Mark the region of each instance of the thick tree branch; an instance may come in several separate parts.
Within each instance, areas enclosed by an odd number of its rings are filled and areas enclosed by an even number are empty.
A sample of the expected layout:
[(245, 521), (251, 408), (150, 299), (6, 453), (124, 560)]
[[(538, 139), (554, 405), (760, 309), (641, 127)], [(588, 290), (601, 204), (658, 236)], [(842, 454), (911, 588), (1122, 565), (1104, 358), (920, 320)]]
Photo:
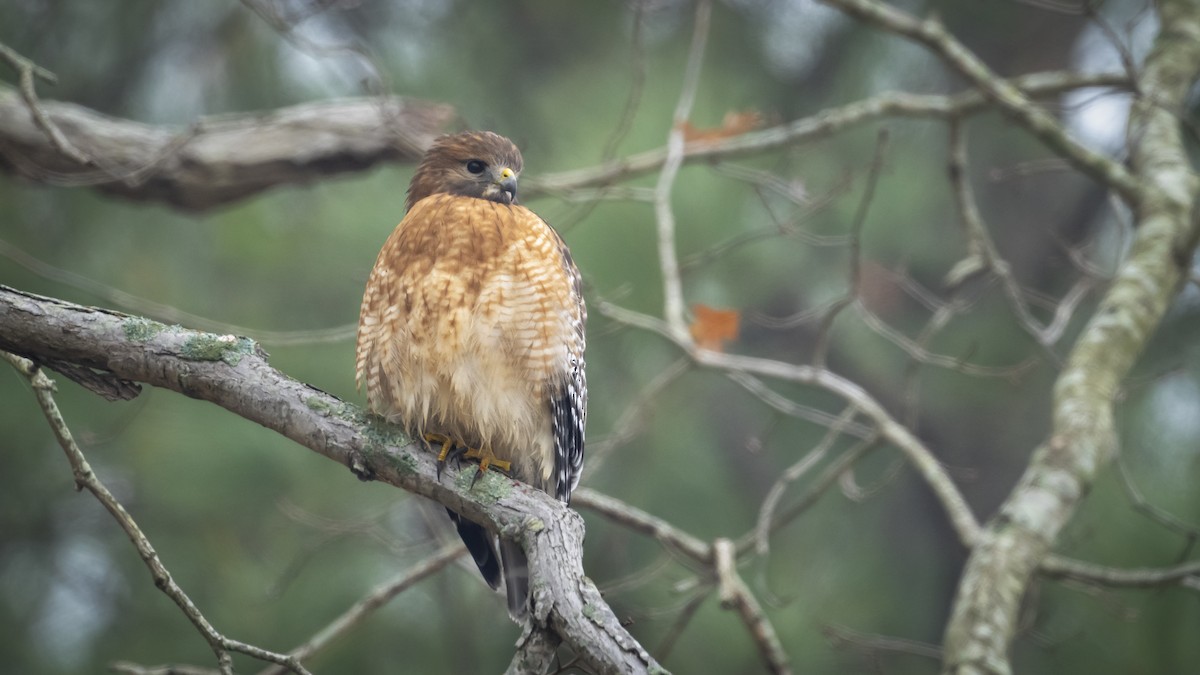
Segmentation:
[(583, 521), (577, 514), (542, 492), (491, 471), (472, 488), (473, 470), (445, 471), (438, 480), (434, 455), (403, 437), (395, 428), (365, 414), (362, 410), (272, 369), (258, 345), (248, 339), (186, 330), (136, 317), (32, 295), (0, 286), (0, 348), (32, 359), (61, 361), (111, 373), (118, 378), (150, 384), (211, 402), (281, 434), (318, 453), (350, 467), (360, 477), (376, 479), (432, 499), (521, 543), (529, 557), (534, 621), (557, 634), (596, 673), (633, 673), (662, 669), (625, 629), (582, 570)]
[(1047, 554), (1097, 475), (1112, 459), (1118, 444), (1112, 407), (1122, 382), (1159, 324), (1171, 300), (1186, 277), (1197, 236), (1192, 215), (1197, 193), (1197, 178), (1191, 169), (1181, 136), (1177, 114), (1200, 67), (1200, 8), (1193, 2), (1161, 2), (1161, 32), (1147, 58), (1129, 128), (1133, 167), (1143, 194), (1136, 201), (1137, 234), (1128, 257), (1074, 347), (1055, 385), (1052, 436), (1034, 452), (1030, 465), (992, 522), (984, 529), (963, 573), (945, 640), (945, 672), (1008, 674), (1011, 670), (1007, 653), (1016, 629), (1019, 606), (1031, 576)]
[(102, 190), (138, 200), (166, 202), (183, 209), (201, 211), (224, 205), (279, 185), (310, 182), (329, 174), (362, 170), (385, 161), (415, 162), (432, 139), (449, 127), (456, 114), (449, 105), (397, 98), (350, 99), (298, 105), (269, 112), (203, 118), (184, 131), (110, 117), (74, 104), (50, 101), (40, 101), (39, 109), (71, 146), (96, 162), (87, 166), (65, 153), (48, 136), (25, 100), (14, 90), (0, 87), (0, 169), (41, 182), (62, 185), (93, 185)]

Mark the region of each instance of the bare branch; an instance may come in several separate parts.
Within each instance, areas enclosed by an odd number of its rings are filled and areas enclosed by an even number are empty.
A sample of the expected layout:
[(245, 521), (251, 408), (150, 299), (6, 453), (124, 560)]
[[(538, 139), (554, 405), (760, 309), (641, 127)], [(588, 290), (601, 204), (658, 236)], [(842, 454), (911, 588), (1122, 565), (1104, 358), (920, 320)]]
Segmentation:
[(1011, 673), (1008, 650), (1015, 634), (1021, 602), (1034, 571), (1045, 558), (1100, 470), (1111, 462), (1118, 447), (1113, 407), (1120, 386), (1160, 322), (1170, 301), (1185, 280), (1198, 233), (1192, 214), (1199, 187), (1180, 133), (1178, 114), (1200, 67), (1200, 9), (1192, 2), (1161, 2), (1161, 30), (1147, 59), (1139, 87), (1144, 95), (1135, 102), (1129, 129), (1133, 165), (1143, 196), (1135, 201), (1137, 225), (1132, 249), (1071, 352), (1055, 386), (1052, 434), (1035, 452), (1026, 471), (972, 551), (958, 589), (945, 640), (945, 673)]
[(165, 202), (187, 210), (201, 211), (224, 205), (280, 185), (308, 182), (329, 174), (363, 170), (382, 162), (415, 162), (433, 138), (450, 124), (456, 114), (450, 106), (400, 98), (352, 99), (305, 104), (263, 113), (202, 118), (187, 130), (180, 131), (110, 117), (70, 103), (41, 102), (47, 118), (63, 131), (63, 136), (89, 156), (105, 159), (101, 168), (87, 167), (61, 153), (23, 111), (25, 104), (11, 89), (0, 88), (0, 169), (46, 183), (65, 185), (93, 185), (104, 191), (139, 200)]
[(259, 659), (279, 664), (300, 675), (308, 675), (308, 671), (300, 665), (299, 659), (273, 652), (228, 638), (214, 628), (172, 577), (150, 542), (136, 522), (94, 472), (82, 451), (77, 445), (54, 400), (55, 384), (33, 361), (7, 352), (0, 352), (0, 356), (28, 379), (42, 412), (71, 466), (77, 489), (87, 489), (113, 517), (132, 542), (152, 575), (156, 586), (176, 604), (209, 644), (217, 658), (222, 674), (233, 675), (231, 651), (243, 653)]
[(928, 351), (923, 345), (905, 336), (868, 309), (862, 302), (855, 302), (854, 307), (859, 316), (867, 327), (902, 350), (914, 361), (974, 376), (984, 377), (1003, 378), (1013, 382), (1035, 365), (1038, 359), (1030, 357), (1020, 363), (1007, 366), (984, 366), (968, 362), (963, 358), (953, 357)]
[(660, 658), (665, 660), (673, 649), (678, 639), (690, 623), (702, 604), (711, 595), (711, 591), (706, 591), (695, 594), (681, 610), (660, 644), (657, 652)]
[(893, 637), (867, 634), (851, 630), (843, 626), (833, 625), (828, 625), (823, 628), (823, 634), (836, 645), (845, 645), (868, 652), (876, 652), (885, 651), (911, 654), (933, 659), (941, 659), (943, 652), (938, 646), (916, 641)]
[(843, 432), (846, 425), (852, 422), (857, 410), (851, 404), (842, 413), (817, 445), (784, 471), (768, 491), (760, 507), (755, 529), (756, 551), (759, 555), (766, 555), (769, 551), (769, 537), (777, 508), (788, 486), (796, 481), (822, 460)]
[(63, 134), (55, 122), (50, 119), (37, 96), (34, 82), (35, 76), (53, 84), (57, 83), (57, 76), (22, 56), (6, 45), (0, 42), (0, 58), (8, 62), (18, 73), (19, 90), (34, 124), (41, 130), (54, 148), (71, 160), (82, 166), (93, 165), (93, 160), (76, 148)]
[(822, 319), (815, 341), (812, 360), (813, 365), (819, 368), (825, 368), (828, 345), (834, 323), (839, 314), (859, 297), (861, 285), (862, 253), (861, 240), (867, 214), (873, 201), (880, 174), (883, 168), (888, 139), (887, 130), (878, 132), (874, 157), (867, 175), (867, 182), (854, 218), (849, 229), (849, 249), (850, 261), (848, 275), (848, 288), (845, 294), (831, 305)]
[(949, 178), (954, 193), (961, 222), (968, 244), (968, 258), (957, 264), (948, 275), (950, 285), (957, 285), (965, 269), (983, 269), (992, 272), (1000, 281), (1006, 298), (1021, 327), (1032, 336), (1056, 362), (1058, 358), (1052, 351), (1044, 334), (1045, 330), (1032, 315), (1025, 301), (1019, 284), (1013, 275), (1007, 262), (1001, 258), (980, 214), (968, 176), (968, 159), (966, 135), (962, 122), (954, 119), (950, 125), (949, 160)]
[(979, 524), (963, 496), (930, 450), (905, 426), (898, 421), (873, 397), (857, 384), (827, 370), (770, 359), (722, 353), (698, 348), (686, 336), (684, 341), (676, 340), (663, 321), (601, 300), (598, 304), (598, 311), (617, 321), (658, 333), (673, 342), (687, 353), (698, 365), (728, 372), (740, 372), (813, 386), (826, 390), (857, 406), (863, 415), (876, 425), (882, 438), (895, 445), (904, 453), (941, 502), (964, 545), (969, 548), (974, 545), (980, 530)]
[[(802, 498), (771, 520), (770, 531), (774, 532), (796, 518), (815, 504), (826, 491), (860, 459), (880, 445), (878, 436), (864, 439), (830, 463), (813, 482)], [(736, 543), (739, 556), (756, 547), (760, 536), (757, 527), (739, 538)]]
[[(456, 544), (442, 550), (411, 567), (393, 579), (377, 587), (305, 642), (289, 652), (289, 656), (297, 662), (302, 662), (351, 630), (377, 610), (401, 593), (427, 577), (436, 573), (462, 556), (467, 550), (462, 544)], [(263, 670), (260, 675), (283, 675), (284, 669), (273, 667)]]
[(353, 339), (357, 329), (357, 323), (322, 329), (287, 331), (271, 331), (248, 328), (222, 322), (186, 312), (174, 307), (133, 295), (68, 270), (53, 266), (31, 255), (6, 241), (0, 239), (0, 255), (42, 277), (89, 293), (113, 305), (165, 323), (177, 323), (212, 332), (238, 334), (269, 345), (280, 346), (338, 342)]
[(672, 121), (672, 126), (668, 136), (667, 153), (655, 190), (654, 208), (657, 225), (659, 259), (664, 289), (664, 317), (673, 335), (684, 340), (687, 332), (684, 316), (684, 301), (675, 244), (675, 221), (671, 203), (672, 187), (684, 158), (685, 144), (684, 130), (694, 101), (699, 81), (700, 68), (706, 46), (711, 14), (711, 0), (702, 0), (697, 7), (693, 37), (684, 76), (683, 86)]
[(289, 378), (270, 366), (256, 344), (247, 339), (196, 332), (104, 310), (89, 308), (0, 287), (0, 348), (31, 358), (70, 362), (206, 400), (279, 433), (316, 452), (349, 467), (361, 478), (379, 480), (431, 499), (521, 544), (530, 562), (532, 621), (560, 636), (588, 667), (599, 673), (641, 672), (660, 668), (653, 658), (629, 635), (582, 569), (583, 519), (546, 493), (491, 471), (472, 486), (475, 471), (444, 470), (439, 481), (435, 457), (419, 444), (410, 443), (397, 429), (332, 396)]
[(641, 433), (653, 409), (653, 404), (663, 391), (692, 368), (692, 362), (685, 357), (681, 357), (649, 381), (629, 403), (613, 424), (613, 430), (609, 435), (588, 443), (589, 460), (585, 472), (589, 474), (598, 470), (612, 451), (629, 443)]
[(531, 624), (527, 624), (516, 644), (517, 649), (506, 671), (507, 675), (526, 675), (532, 673), (543, 673), (548, 672), (556, 657), (561, 638), (555, 632)]
[(176, 664), (157, 666), (143, 666), (135, 663), (124, 661), (118, 661), (109, 665), (110, 672), (126, 675), (218, 675), (220, 671), (213, 669), (204, 668), (187, 665)]
[(835, 6), (848, 14), (925, 45), (967, 78), (1005, 113), (1020, 123), (1050, 148), (1090, 176), (1119, 193), (1128, 203), (1135, 204), (1142, 198), (1143, 187), (1140, 181), (1119, 163), (1082, 145), (1071, 138), (1052, 116), (1034, 104), (1014, 84), (999, 77), (949, 33), (936, 18), (918, 20), (888, 5), (872, 0), (821, 0), (825, 4)]
[(1200, 579), (1200, 561), (1191, 561), (1171, 567), (1159, 568), (1113, 568), (1076, 561), (1053, 555), (1048, 557), (1041, 563), (1040, 572), (1043, 576), (1054, 579), (1068, 579), (1113, 587), (1124, 587), (1145, 588), (1177, 584), (1186, 586), (1186, 581)]
[[(888, 117), (926, 118), (941, 119), (979, 113), (989, 109), (989, 99), (975, 89), (955, 95), (916, 95), (904, 93), (888, 93), (796, 120), (789, 123), (720, 140), (693, 141), (684, 146), (683, 162), (710, 161), (760, 153), (822, 138)], [(632, 155), (596, 166), (522, 179), (522, 194), (531, 195), (590, 186), (607, 185), (619, 179), (643, 175), (662, 169), (668, 154), (668, 148), (664, 147)], [(1027, 75), (1004, 82), (1032, 97), (1049, 95), (1084, 87), (1129, 87), (1128, 77), (1120, 74), (1083, 75), (1071, 72), (1048, 72)]]
[(700, 564), (711, 564), (713, 560), (711, 546), (687, 533), (671, 525), (664, 520), (613, 498), (586, 488), (581, 488), (572, 494), (572, 505), (590, 509), (612, 521), (654, 538), (670, 549), (683, 554)]
[(1132, 505), (1133, 509), (1153, 521), (1185, 538), (1190, 544), (1200, 539), (1200, 527), (1189, 523), (1163, 509), (1159, 508), (1145, 498), (1129, 471), (1124, 458), (1118, 455), (1117, 462), (1118, 474), (1121, 479), (1122, 486)]
[(783, 674), (792, 672), (788, 659), (773, 627), (755, 598), (737, 572), (733, 543), (727, 539), (719, 539), (714, 542), (719, 597), (724, 608), (736, 609), (759, 648), (760, 653), (770, 673)]

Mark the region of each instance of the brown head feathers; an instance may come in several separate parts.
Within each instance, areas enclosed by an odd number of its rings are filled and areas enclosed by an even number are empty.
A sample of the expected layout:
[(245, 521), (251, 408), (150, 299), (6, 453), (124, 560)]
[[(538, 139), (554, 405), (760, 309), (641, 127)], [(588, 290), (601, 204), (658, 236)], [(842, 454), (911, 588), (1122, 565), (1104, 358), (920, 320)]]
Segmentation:
[(436, 139), (424, 156), (409, 186), (406, 204), (406, 210), (425, 197), (436, 194), (449, 194), (486, 199), (503, 203), (516, 203), (516, 180), (524, 166), (520, 151), (509, 139), (489, 131), (476, 131), (442, 136)]

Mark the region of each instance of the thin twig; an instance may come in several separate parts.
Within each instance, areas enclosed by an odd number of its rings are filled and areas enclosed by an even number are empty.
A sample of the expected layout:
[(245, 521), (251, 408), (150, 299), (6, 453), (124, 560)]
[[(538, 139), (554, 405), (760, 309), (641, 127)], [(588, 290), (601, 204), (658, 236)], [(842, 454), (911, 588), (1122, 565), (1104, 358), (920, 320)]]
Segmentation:
[(175, 307), (136, 296), (68, 270), (56, 267), (41, 260), (0, 238), (0, 255), (42, 277), (89, 293), (118, 307), (167, 323), (181, 324), (202, 330), (223, 334), (235, 334), (276, 346), (290, 346), (339, 342), (353, 339), (357, 330), (357, 323), (322, 329), (287, 331), (271, 331), (248, 328), (215, 320), (186, 312)]
[(589, 459), (584, 475), (589, 475), (598, 470), (612, 451), (629, 443), (641, 433), (653, 411), (654, 404), (663, 391), (694, 367), (693, 363), (685, 357), (681, 357), (664, 369), (642, 388), (621, 413), (613, 425), (613, 430), (609, 435), (588, 444)]
[(704, 602), (710, 597), (712, 589), (710, 586), (707, 590), (703, 590), (691, 598), (679, 612), (675, 620), (662, 639), (656, 652), (660, 661), (665, 661), (670, 654), (678, 640)]
[(968, 241), (968, 259), (955, 266), (955, 270), (962, 270), (964, 266), (977, 265), (992, 272), (1000, 281), (1006, 298), (1020, 326), (1033, 337), (1055, 364), (1062, 360), (1052, 349), (1053, 343), (1049, 338), (1055, 336), (1033, 316), (1024, 300), (1022, 289), (1012, 273), (1009, 264), (1003, 260), (989, 234), (978, 209), (967, 173), (968, 164), (966, 136), (962, 122), (956, 119), (950, 122), (949, 161), (949, 174), (963, 228)]
[(209, 644), (217, 658), (221, 672), (229, 675), (233, 673), (231, 651), (245, 654), (258, 659), (278, 664), (300, 675), (308, 675), (308, 671), (295, 658), (229, 639), (217, 631), (173, 579), (148, 539), (134, 520), (93, 471), (82, 451), (76, 443), (56, 404), (53, 394), (55, 390), (54, 382), (32, 361), (6, 352), (0, 352), (1, 356), (28, 379), (42, 412), (71, 466), (77, 489), (87, 489), (107, 509), (128, 536), (151, 573), (156, 586), (172, 599)]
[(152, 666), (144, 666), (136, 663), (125, 661), (119, 661), (109, 664), (107, 671), (123, 675), (218, 675), (221, 671), (212, 669), (183, 664), (176, 664)]
[(1200, 579), (1200, 560), (1193, 560), (1170, 567), (1156, 568), (1115, 568), (1072, 560), (1059, 556), (1052, 555), (1047, 557), (1042, 563), (1039, 570), (1042, 575), (1054, 579), (1068, 579), (1112, 587), (1124, 587), (1143, 588), (1178, 584), (1187, 587), (1189, 579), (1193, 584)]
[(711, 546), (705, 542), (677, 528), (664, 520), (614, 498), (587, 488), (582, 488), (572, 493), (572, 506), (589, 509), (612, 521), (656, 539), (669, 549), (682, 553), (696, 562), (707, 565), (713, 560)]
[(1028, 131), (1081, 171), (1120, 194), (1131, 205), (1141, 201), (1145, 188), (1141, 181), (1120, 163), (1090, 149), (1071, 138), (1054, 118), (1036, 105), (1012, 83), (999, 77), (950, 33), (935, 16), (919, 20), (889, 5), (871, 0), (820, 0), (825, 4), (837, 7), (846, 13), (889, 32), (908, 38), (929, 48), (976, 86), (978, 90), (1010, 117), (1022, 124)]
[(861, 302), (855, 302), (854, 307), (864, 324), (874, 332), (903, 350), (911, 359), (926, 364), (974, 376), (999, 378), (1014, 381), (1038, 363), (1036, 358), (1028, 358), (1021, 362), (1010, 366), (984, 366), (972, 363), (963, 358), (947, 356), (928, 351), (920, 342), (914, 341), (898, 331), (872, 312)]
[(845, 645), (869, 652), (877, 652), (881, 651), (905, 653), (932, 659), (940, 659), (942, 655), (942, 650), (939, 646), (913, 640), (858, 632), (845, 627), (834, 624), (829, 624), (823, 627), (822, 632), (834, 645)]
[[(807, 492), (796, 502), (772, 519), (770, 526), (770, 532), (776, 531), (790, 522), (816, 504), (820, 497), (836, 483), (841, 475), (852, 468), (854, 464), (880, 445), (877, 435), (861, 441), (830, 463), (811, 484)], [(758, 529), (753, 529), (736, 540), (737, 555), (742, 555), (751, 550), (758, 544)]]
[(87, 166), (93, 165), (94, 161), (71, 143), (43, 109), (36, 93), (34, 82), (36, 77), (52, 84), (57, 84), (57, 77), (51, 72), (39, 66), (3, 43), (0, 43), (0, 58), (8, 62), (19, 75), (19, 90), (35, 123), (59, 151), (80, 164)]
[(861, 438), (871, 437), (873, 432), (870, 426), (853, 422), (842, 423), (837, 416), (817, 408), (800, 404), (780, 394), (769, 387), (758, 378), (743, 372), (731, 371), (725, 373), (727, 378), (743, 387), (747, 391), (781, 413), (825, 427), (839, 426), (842, 432)]
[[(443, 549), (407, 569), (393, 579), (375, 588), (306, 641), (289, 652), (288, 656), (298, 662), (302, 662), (351, 630), (380, 608), (404, 591), (458, 559), (467, 551), (461, 543)], [(278, 666), (265, 669), (259, 675), (282, 675), (284, 669)]]
[(828, 311), (822, 319), (815, 341), (812, 360), (813, 365), (818, 368), (825, 368), (828, 345), (834, 323), (840, 313), (858, 298), (861, 287), (862, 251), (861, 236), (869, 209), (874, 200), (875, 192), (884, 162), (888, 138), (887, 129), (881, 129), (877, 137), (875, 152), (867, 178), (867, 182), (849, 231), (849, 250), (850, 261), (848, 275), (848, 287), (846, 293), (831, 305)]
[(1184, 537), (1190, 545), (1200, 539), (1200, 527), (1187, 522), (1149, 502), (1141, 492), (1129, 471), (1123, 456), (1118, 454), (1116, 458), (1119, 476), (1123, 487), (1134, 510), (1142, 514), (1159, 525)]
[[(783, 124), (718, 140), (693, 141), (684, 147), (683, 162), (704, 162), (762, 153), (822, 138), (889, 117), (942, 119), (980, 113), (990, 109), (988, 98), (976, 89), (950, 95), (919, 95), (892, 92), (835, 108)], [(647, 174), (662, 169), (670, 148), (661, 147), (593, 166), (523, 179), (522, 190), (529, 195), (581, 187), (606, 185), (618, 180)], [(1004, 82), (1031, 97), (1045, 96), (1086, 87), (1129, 87), (1129, 80), (1123, 74), (1105, 73), (1092, 75), (1065, 71), (1053, 71), (1026, 75)]]
[(792, 672), (787, 655), (783, 648), (773, 627), (755, 598), (737, 572), (735, 561), (735, 547), (730, 540), (721, 538), (715, 541), (713, 547), (715, 554), (719, 596), (723, 608), (736, 609), (758, 647), (760, 653), (770, 673), (783, 674)]
[(822, 460), (843, 432), (845, 426), (852, 422), (858, 410), (851, 404), (845, 409), (818, 444), (792, 465), (786, 469), (768, 491), (760, 507), (755, 529), (756, 553), (762, 557), (769, 554), (769, 537), (772, 521), (780, 501), (789, 485), (797, 480)]
[(685, 351), (698, 365), (727, 372), (740, 372), (813, 386), (828, 391), (857, 406), (864, 416), (876, 425), (882, 438), (898, 447), (907, 457), (941, 502), (962, 543), (968, 548), (973, 547), (980, 531), (980, 525), (963, 496), (932, 452), (905, 426), (899, 422), (873, 397), (857, 384), (827, 370), (770, 359), (730, 354), (697, 348), (689, 341), (676, 340), (664, 321), (601, 300), (597, 305), (598, 311), (611, 319), (660, 334)]
[(697, 5), (693, 36), (683, 80), (683, 84), (672, 121), (672, 126), (668, 136), (667, 152), (655, 190), (655, 216), (657, 224), (659, 261), (664, 291), (664, 315), (673, 335), (680, 340), (689, 340), (684, 317), (684, 301), (675, 244), (675, 220), (671, 202), (672, 187), (684, 158), (685, 142), (684, 132), (699, 84), (699, 75), (708, 36), (711, 13), (711, 0), (704, 0)]

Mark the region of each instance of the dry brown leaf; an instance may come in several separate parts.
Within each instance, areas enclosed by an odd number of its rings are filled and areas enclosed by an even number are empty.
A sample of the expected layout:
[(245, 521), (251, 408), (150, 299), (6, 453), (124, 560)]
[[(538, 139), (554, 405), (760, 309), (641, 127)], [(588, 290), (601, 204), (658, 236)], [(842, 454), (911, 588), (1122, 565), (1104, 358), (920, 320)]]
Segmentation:
[(725, 343), (737, 339), (739, 330), (740, 318), (740, 312), (736, 310), (727, 310), (715, 309), (702, 304), (693, 305), (694, 320), (690, 326), (690, 332), (693, 339), (700, 347), (715, 351), (723, 351)]
[(706, 141), (710, 142), (722, 140), (752, 131), (762, 127), (764, 123), (763, 115), (758, 111), (750, 109), (742, 111), (731, 111), (726, 114), (720, 127), (710, 128), (698, 128), (686, 121), (681, 125), (686, 142)]

